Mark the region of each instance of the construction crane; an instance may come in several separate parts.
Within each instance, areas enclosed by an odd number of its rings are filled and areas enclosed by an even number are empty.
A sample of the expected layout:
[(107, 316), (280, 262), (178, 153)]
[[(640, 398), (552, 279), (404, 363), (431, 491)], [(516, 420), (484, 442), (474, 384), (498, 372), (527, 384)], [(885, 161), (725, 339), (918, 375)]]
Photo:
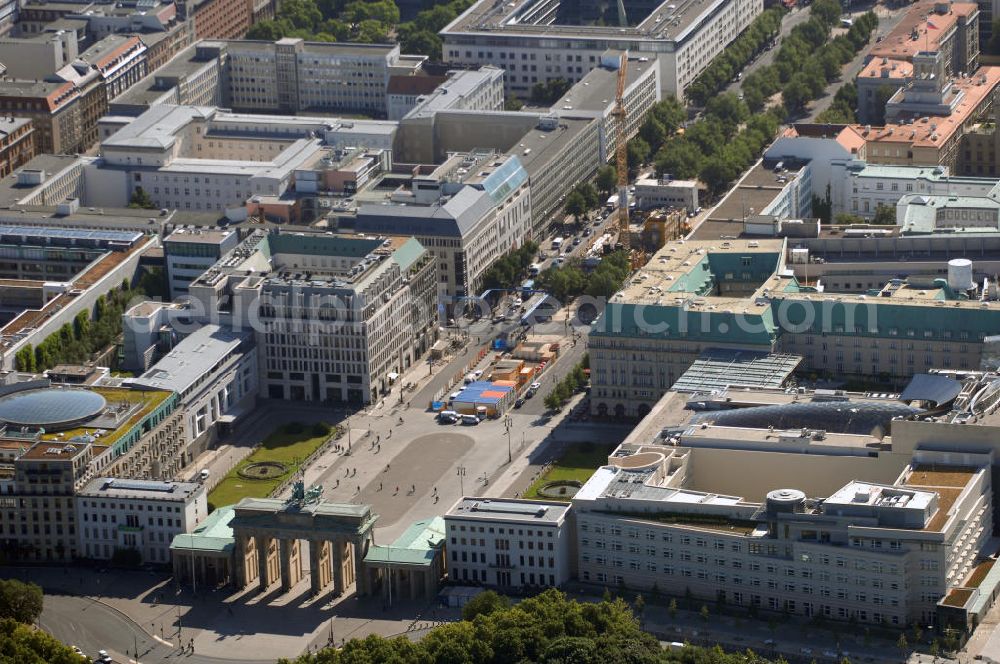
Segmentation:
[(627, 51), (623, 51), (620, 58), (617, 80), (615, 103), (613, 114), (616, 119), (616, 161), (618, 185), (619, 205), (618, 213), (619, 239), (626, 251), (630, 251), (629, 220), (627, 195), (628, 179), (626, 121), (626, 111), (624, 103), (624, 94), (627, 70)]

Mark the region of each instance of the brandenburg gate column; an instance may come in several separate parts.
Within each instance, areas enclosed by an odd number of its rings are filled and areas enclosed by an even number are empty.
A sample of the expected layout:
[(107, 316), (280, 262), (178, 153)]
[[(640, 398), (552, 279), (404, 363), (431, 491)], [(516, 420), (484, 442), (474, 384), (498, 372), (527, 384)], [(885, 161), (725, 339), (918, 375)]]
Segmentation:
[(345, 542), (339, 538), (334, 540), (330, 543), (333, 553), (332, 557), (334, 590), (336, 594), (342, 594), (345, 592), (344, 571), (344, 557), (343, 557)]
[(270, 550), (271, 538), (265, 535), (256, 535), (257, 560), (258, 564), (258, 583), (260, 592), (265, 592), (270, 584), (269, 565)]
[(279, 554), (281, 585), (282, 591), (289, 591), (301, 578), (301, 562), (299, 552), (299, 540), (295, 539), (279, 539)]
[(309, 542), (310, 552), (310, 561), (311, 583), (312, 594), (317, 596), (331, 581), (331, 543), (326, 540), (312, 540)]
[(354, 549), (353, 553), (356, 588), (356, 592), (358, 596), (365, 596), (369, 594), (368, 581), (365, 571), (363, 561), (367, 551), (371, 538), (371, 533), (366, 533), (361, 538), (357, 538), (353, 541)]

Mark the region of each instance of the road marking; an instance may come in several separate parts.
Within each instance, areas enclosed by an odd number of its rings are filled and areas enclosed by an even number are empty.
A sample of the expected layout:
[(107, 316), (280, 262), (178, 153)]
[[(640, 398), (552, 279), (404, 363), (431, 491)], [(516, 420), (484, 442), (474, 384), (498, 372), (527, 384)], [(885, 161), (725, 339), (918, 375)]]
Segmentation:
[(158, 642), (162, 644), (172, 648), (174, 647), (172, 643), (158, 636), (152, 634), (152, 638)]

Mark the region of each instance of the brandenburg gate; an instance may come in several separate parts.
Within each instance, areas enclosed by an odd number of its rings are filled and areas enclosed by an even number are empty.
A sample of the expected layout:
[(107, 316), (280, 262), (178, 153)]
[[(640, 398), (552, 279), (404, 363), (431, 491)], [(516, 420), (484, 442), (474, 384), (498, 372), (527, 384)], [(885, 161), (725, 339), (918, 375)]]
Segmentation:
[(364, 571), (363, 560), (373, 542), (373, 527), (378, 517), (367, 505), (329, 503), (318, 498), (322, 489), (315, 487), (306, 492), (301, 483), (296, 483), (290, 500), (245, 498), (235, 505), (235, 514), (231, 522), (235, 543), (235, 581), (241, 589), (256, 582), (262, 592), (280, 579), (282, 592), (287, 591), (303, 578), (302, 541), (307, 541), (312, 593), (317, 595), (332, 583), (334, 592), (341, 594), (353, 583), (357, 583), (356, 594), (365, 596), (370, 592), (368, 575)]

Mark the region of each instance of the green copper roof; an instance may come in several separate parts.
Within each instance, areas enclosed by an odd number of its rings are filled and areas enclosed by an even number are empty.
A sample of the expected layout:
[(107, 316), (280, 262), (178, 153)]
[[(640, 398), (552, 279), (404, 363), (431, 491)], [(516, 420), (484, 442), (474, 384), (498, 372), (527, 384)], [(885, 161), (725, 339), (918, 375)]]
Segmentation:
[(424, 253), (424, 248), (415, 238), (411, 238), (393, 252), (392, 258), (400, 267), (402, 273), (405, 275), (411, 266), (419, 260)]
[(659, 339), (692, 339), (730, 344), (737, 343), (770, 348), (777, 335), (773, 309), (769, 307), (759, 314), (738, 313), (722, 311), (699, 311), (685, 310), (681, 305), (640, 305), (625, 303), (610, 303), (591, 330), (590, 336), (603, 337), (645, 337)]
[(390, 545), (378, 545), (370, 547), (364, 562), (387, 564), (423, 565), (430, 565), (433, 561), (445, 538), (445, 523), (443, 517), (436, 516), (429, 519), (421, 520), (414, 523)]
[(233, 531), (230, 525), (234, 515), (234, 506), (230, 505), (216, 509), (199, 525), (191, 533), (175, 535), (170, 546), (172, 551), (213, 551), (222, 552), (230, 550), (235, 546)]

